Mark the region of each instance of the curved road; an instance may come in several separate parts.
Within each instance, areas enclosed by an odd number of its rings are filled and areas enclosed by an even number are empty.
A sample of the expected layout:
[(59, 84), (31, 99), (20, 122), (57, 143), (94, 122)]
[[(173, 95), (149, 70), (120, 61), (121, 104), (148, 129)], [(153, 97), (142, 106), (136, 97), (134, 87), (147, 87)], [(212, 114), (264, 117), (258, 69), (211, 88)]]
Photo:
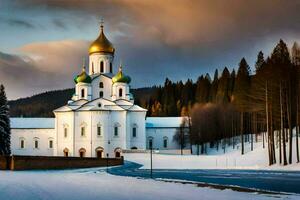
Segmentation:
[[(215, 184), (227, 186), (235, 186), (245, 188), (249, 188), (257, 190), (279, 192), (300, 194), (300, 172), (284, 171), (256, 170), (166, 170), (164, 169), (158, 170), (154, 169), (153, 172), (153, 178), (170, 179), (186, 181), (198, 182), (202, 183)], [(125, 161), (125, 164), (122, 166), (111, 168), (109, 169), (109, 173), (116, 175), (123, 176), (130, 176), (135, 177), (150, 178), (150, 169), (140, 169), (141, 165), (136, 163)]]

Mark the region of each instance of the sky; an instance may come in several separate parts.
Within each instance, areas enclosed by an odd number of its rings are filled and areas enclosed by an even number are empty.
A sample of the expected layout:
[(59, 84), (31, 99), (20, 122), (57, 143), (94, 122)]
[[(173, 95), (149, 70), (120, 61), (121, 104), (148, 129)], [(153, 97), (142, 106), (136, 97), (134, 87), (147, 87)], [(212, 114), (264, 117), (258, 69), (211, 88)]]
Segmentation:
[(113, 44), (116, 50), (114, 64), (115, 73), (121, 61), (124, 72), (132, 77), (131, 87), (136, 88), (162, 84), (167, 77), (174, 81), (191, 79), (196, 80), (202, 74), (208, 73), (213, 74), (215, 69), (222, 70), (226, 65), (230, 70), (235, 69), (243, 56), (253, 69), (257, 54), (261, 49), (268, 56), (278, 41), (282, 38), (290, 47), (294, 41), (300, 41), (300, 1), (293, 0), (182, 0), (41, 0), (0, 0), (0, 83), (4, 84), (8, 98), (13, 99), (30, 96), (45, 91), (74, 87), (73, 77), (80, 73), (83, 59), (88, 59), (88, 48), (92, 41), (96, 39), (99, 33), (99, 22), (103, 17), (105, 34)]

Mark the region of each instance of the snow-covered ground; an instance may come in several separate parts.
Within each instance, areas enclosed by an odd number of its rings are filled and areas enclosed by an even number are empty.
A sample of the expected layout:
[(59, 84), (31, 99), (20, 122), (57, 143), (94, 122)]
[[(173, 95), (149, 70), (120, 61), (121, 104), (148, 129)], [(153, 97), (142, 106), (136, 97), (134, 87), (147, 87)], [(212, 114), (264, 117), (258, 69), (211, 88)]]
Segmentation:
[[(245, 143), (245, 154), (241, 155), (240, 147), (237, 145), (234, 150), (231, 145), (231, 147), (226, 147), (226, 153), (220, 148), (218, 152), (214, 149), (208, 149), (208, 155), (176, 155), (156, 153), (153, 154), (153, 168), (156, 169), (253, 169), (276, 170), (295, 170), (300, 171), (300, 163), (296, 163), (296, 155), (295, 140), (293, 143), (293, 164), (291, 165), (283, 166), (279, 164), (278, 147), (276, 150), (277, 164), (270, 166), (268, 164), (268, 152), (267, 147), (262, 149), (262, 142), (254, 143), (254, 150), (250, 152), (250, 143)], [(142, 165), (145, 170), (150, 168), (150, 153), (128, 153), (123, 155), (126, 160), (138, 163)], [(287, 148), (287, 159), (288, 157), (288, 146)]]
[[(66, 200), (70, 199), (75, 200), (92, 200), (96, 199), (107, 200), (111, 200), (115, 199), (120, 200), (146, 200), (163, 199), (161, 200), (197, 199), (214, 200), (212, 199), (236, 200), (240, 199), (247, 200), (260, 199), (265, 200), (274, 199), (278, 199), (279, 196), (274, 195), (266, 195), (251, 193), (236, 192), (231, 190), (221, 190), (206, 188), (200, 188), (193, 185), (174, 183), (170, 183), (148, 179), (140, 179), (128, 177), (123, 177), (110, 175), (105, 172), (98, 169), (85, 169), (81, 170), (51, 171), (0, 171), (0, 200), (7, 200)], [(279, 197), (282, 199), (299, 199), (299, 196), (293, 195)]]

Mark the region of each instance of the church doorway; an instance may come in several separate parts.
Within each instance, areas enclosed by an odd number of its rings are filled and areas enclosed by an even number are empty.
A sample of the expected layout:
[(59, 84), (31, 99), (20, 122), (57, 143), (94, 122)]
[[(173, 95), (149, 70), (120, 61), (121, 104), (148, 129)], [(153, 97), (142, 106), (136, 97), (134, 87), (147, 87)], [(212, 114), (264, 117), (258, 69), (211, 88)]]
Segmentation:
[(68, 157), (69, 156), (69, 152), (68, 148), (66, 148), (63, 150), (64, 156), (64, 157)]
[(98, 147), (97, 149), (96, 147), (96, 157), (99, 158), (103, 158), (103, 154), (104, 150), (102, 147)]
[(79, 155), (81, 158), (85, 157), (86, 150), (83, 148), (82, 147), (79, 151)]
[(121, 156), (121, 152), (122, 152), (121, 148), (116, 148), (114, 152), (115, 152), (115, 156), (116, 158), (120, 158)]

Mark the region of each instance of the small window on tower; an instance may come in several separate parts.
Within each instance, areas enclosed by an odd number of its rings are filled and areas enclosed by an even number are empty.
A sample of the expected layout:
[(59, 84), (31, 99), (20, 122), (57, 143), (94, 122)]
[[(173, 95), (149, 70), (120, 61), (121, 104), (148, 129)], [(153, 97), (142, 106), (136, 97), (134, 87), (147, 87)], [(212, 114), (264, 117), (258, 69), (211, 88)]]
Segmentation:
[(84, 98), (85, 96), (85, 90), (83, 89), (81, 89), (81, 98)]
[(103, 88), (104, 87), (103, 82), (100, 82), (99, 84), (99, 88)]
[(110, 73), (112, 73), (112, 63), (110, 63)]
[(122, 97), (123, 95), (123, 91), (120, 87), (119, 92), (119, 97)]
[(103, 96), (103, 91), (100, 91), (99, 93), (99, 97), (102, 98)]
[(104, 71), (104, 62), (102, 60), (100, 63), (100, 73), (103, 73)]

